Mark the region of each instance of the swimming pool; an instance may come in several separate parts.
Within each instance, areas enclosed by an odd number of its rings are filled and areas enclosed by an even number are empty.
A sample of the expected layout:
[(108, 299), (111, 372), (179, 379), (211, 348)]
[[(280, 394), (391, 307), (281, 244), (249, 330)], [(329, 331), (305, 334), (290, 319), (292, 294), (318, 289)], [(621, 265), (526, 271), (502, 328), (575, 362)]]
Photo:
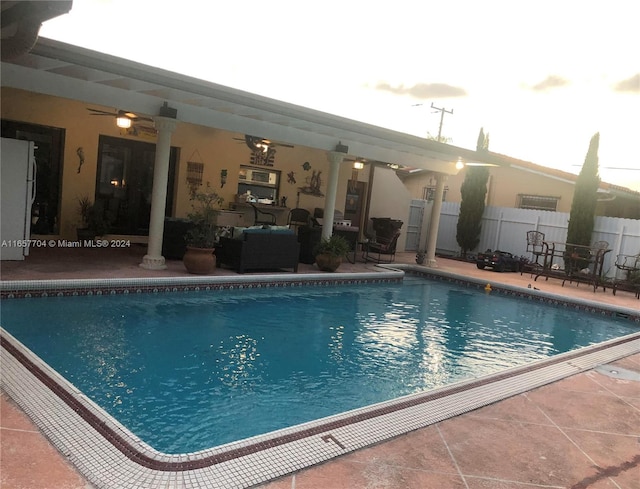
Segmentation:
[[(200, 293), (35, 299), (37, 308), (28, 300), (8, 301), (3, 304), (2, 326), (145, 441), (160, 451), (171, 453), (191, 452), (408, 394), (435, 388), (466, 378), (478, 377), (637, 331), (629, 321), (595, 315), (443, 283), (413, 279), (401, 285), (378, 284), (294, 289), (223, 291)], [(41, 317), (47, 317), (47, 328), (41, 324)]]

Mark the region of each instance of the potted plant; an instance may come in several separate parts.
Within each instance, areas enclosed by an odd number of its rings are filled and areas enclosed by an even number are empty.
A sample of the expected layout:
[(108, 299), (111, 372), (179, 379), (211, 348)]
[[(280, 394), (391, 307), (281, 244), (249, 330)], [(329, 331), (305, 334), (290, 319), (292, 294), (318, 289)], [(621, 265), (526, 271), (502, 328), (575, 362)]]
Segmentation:
[(183, 258), (183, 262), (188, 272), (196, 274), (209, 274), (215, 265), (214, 255), (217, 229), (216, 220), (218, 211), (224, 199), (208, 185), (205, 191), (192, 191), (191, 198), (192, 212), (187, 216), (192, 224), (185, 237), (187, 248)]
[(316, 264), (321, 271), (335, 272), (342, 262), (342, 258), (350, 251), (350, 246), (348, 242), (344, 237), (337, 235), (333, 235), (328, 238), (323, 238), (314, 250)]
[(83, 196), (78, 198), (78, 209), (81, 219), (81, 227), (77, 228), (77, 237), (78, 241), (93, 240), (98, 236), (102, 236), (108, 233), (110, 227), (109, 222), (105, 217), (101, 206), (91, 202), (89, 196)]

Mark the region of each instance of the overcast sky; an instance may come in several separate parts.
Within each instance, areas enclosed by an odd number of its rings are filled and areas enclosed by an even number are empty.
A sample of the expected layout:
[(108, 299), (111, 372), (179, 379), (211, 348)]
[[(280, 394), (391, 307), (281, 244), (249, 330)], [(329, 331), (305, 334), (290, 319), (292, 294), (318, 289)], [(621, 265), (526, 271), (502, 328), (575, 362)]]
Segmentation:
[[(600, 174), (603, 180), (640, 191), (640, 59), (636, 0), (441, 1), (399, 0), (384, 2), (352, 0), (312, 2), (291, 1), (111, 0), (74, 0), (71, 13), (45, 23), (40, 35), (281, 100), (424, 137), (439, 134), (440, 113), (430, 108), (431, 104), (454, 113), (445, 115), (441, 134), (453, 144), (474, 150), (480, 127), (489, 133), (491, 151), (578, 174), (594, 132), (600, 132)], [(636, 171), (613, 170), (605, 167), (630, 168)]]

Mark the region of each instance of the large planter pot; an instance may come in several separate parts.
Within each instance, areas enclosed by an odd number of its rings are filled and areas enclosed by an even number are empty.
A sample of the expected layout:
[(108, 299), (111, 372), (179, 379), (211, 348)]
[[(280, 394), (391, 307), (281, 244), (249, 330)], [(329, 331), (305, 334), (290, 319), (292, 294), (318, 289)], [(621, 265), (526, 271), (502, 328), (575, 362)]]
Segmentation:
[(335, 272), (338, 268), (342, 262), (342, 257), (326, 254), (320, 254), (316, 256), (316, 263), (319, 269), (323, 271), (331, 272)]
[(215, 266), (214, 248), (199, 248), (187, 246), (186, 251), (183, 258), (183, 262), (188, 272), (194, 274), (208, 274), (212, 272)]

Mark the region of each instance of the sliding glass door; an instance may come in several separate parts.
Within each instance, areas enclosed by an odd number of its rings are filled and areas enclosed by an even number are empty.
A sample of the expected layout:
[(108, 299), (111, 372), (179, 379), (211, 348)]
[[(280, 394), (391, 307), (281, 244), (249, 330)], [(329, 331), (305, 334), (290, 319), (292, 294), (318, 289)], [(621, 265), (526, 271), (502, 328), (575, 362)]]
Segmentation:
[[(155, 144), (105, 136), (100, 136), (99, 145), (95, 202), (102, 207), (105, 217), (110, 223), (109, 234), (140, 235), (148, 235), (155, 156)], [(173, 205), (175, 172), (178, 150), (172, 146), (170, 153), (169, 175), (167, 196), (166, 215), (171, 216)]]

